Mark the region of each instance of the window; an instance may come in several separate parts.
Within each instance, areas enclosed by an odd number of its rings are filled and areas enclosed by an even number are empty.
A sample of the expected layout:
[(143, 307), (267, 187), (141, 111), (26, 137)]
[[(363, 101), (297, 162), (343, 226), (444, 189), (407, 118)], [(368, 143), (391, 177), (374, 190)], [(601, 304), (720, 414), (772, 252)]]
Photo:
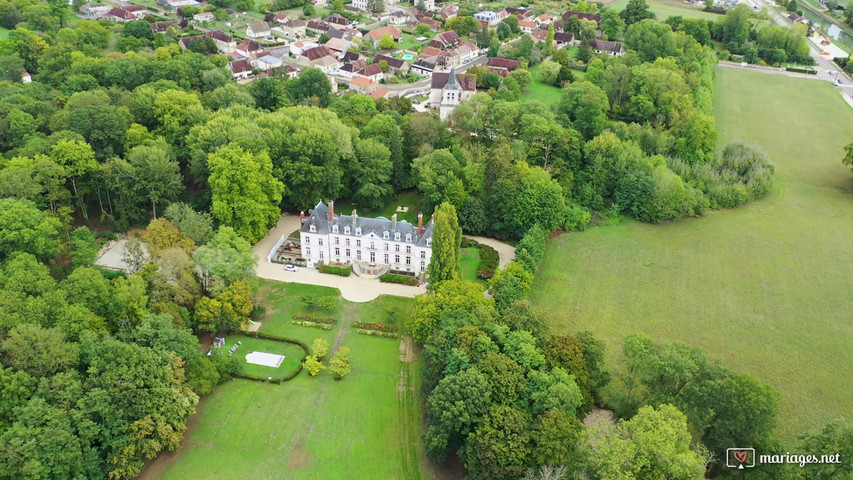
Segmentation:
[(384, 244), (384, 250), (387, 251), (389, 250), (389, 246), (386, 242), (386, 244)]
[(344, 230), (345, 234), (349, 235), (350, 233), (350, 227), (348, 226), (346, 226)]
[(399, 264), (400, 262), (400, 257), (399, 255), (395, 255), (395, 264)]
[(426, 240), (426, 243), (429, 248), (431, 245), (431, 237)]
[(421, 261), (420, 264), (420, 272), (424, 272), (425, 270), (425, 262)]
[(339, 245), (340, 244), (339, 239), (340, 241), (339, 237), (334, 237), (334, 243), (335, 245)]
[(412, 234), (410, 233), (406, 235), (406, 242), (411, 242), (412, 240)]
[(313, 224), (312, 223), (309, 227), (309, 231), (312, 233), (316, 233), (316, 226)]
[(426, 255), (426, 252), (425, 251), (421, 251), (420, 253), (420, 257), (421, 259), (425, 259)]
[(324, 252), (321, 250), (319, 253), (319, 259), (322, 261), (324, 258)]
[(340, 249), (336, 247), (335, 250), (335, 256), (340, 256)]
[(389, 233), (390, 232), (387, 231), (383, 232), (383, 237), (384, 239), (388, 239), (389, 237)]
[(389, 263), (389, 256), (388, 254), (384, 254), (384, 263), (387, 264)]
[(306, 255), (310, 255), (310, 248), (308, 247), (306, 247), (305, 250)]
[(312, 237), (306, 236), (303, 238), (305, 239), (305, 243), (306, 245), (310, 245), (311, 243), (311, 238)]
[(358, 239), (356, 241), (356, 247), (361, 247), (361, 241), (362, 240)]
[(361, 227), (357, 227), (355, 230), (355, 234), (357, 235), (361, 235), (362, 233), (362, 229)]
[(371, 251), (370, 254), (370, 262), (372, 263), (376, 261), (375, 258), (375, 252)]
[(324, 243), (323, 238), (319, 238), (318, 241), (319, 241), (319, 245), (322, 246), (323, 246)]
[(408, 256), (406, 258), (406, 265), (411, 265), (411, 258), (412, 257)]
[(345, 254), (347, 258), (351, 257), (351, 251), (348, 247), (345, 251)]
[(350, 246), (350, 239), (348, 238), (345, 239), (345, 244), (346, 246)]
[(400, 252), (400, 245), (398, 244), (395, 245), (395, 250), (396, 252)]
[(370, 244), (370, 249), (375, 249), (375, 244), (372, 240)]
[(360, 261), (362, 260), (362, 254), (361, 250), (357, 250), (356, 255), (357, 260)]
[(337, 233), (339, 232), (338, 225), (333, 225), (332, 229), (333, 233)]
[(411, 253), (411, 246), (408, 246), (407, 244), (406, 249), (406, 253)]
[(395, 232), (394, 239), (395, 241), (399, 241), (400, 239), (400, 234), (399, 232)]

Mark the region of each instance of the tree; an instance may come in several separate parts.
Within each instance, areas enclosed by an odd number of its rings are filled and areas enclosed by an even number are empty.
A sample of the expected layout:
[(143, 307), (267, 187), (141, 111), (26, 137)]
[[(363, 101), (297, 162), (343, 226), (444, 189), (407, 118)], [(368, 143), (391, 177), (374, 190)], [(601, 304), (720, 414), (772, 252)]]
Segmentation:
[(630, 25), (626, 31), (624, 40), (626, 45), (631, 49), (637, 51), (640, 57), (643, 62), (653, 62), (658, 58), (662, 58), (674, 56), (678, 53), (675, 37), (670, 26), (651, 19), (647, 19), (634, 24)]
[(0, 57), (0, 81), (20, 82), (24, 73), (26, 72), (23, 60), (14, 55), (4, 55)]
[(70, 303), (84, 306), (103, 319), (112, 319), (119, 316), (122, 308), (116, 295), (115, 289), (99, 270), (91, 267), (77, 267), (60, 285), (61, 290), (65, 292)]
[(434, 289), (441, 282), (459, 279), (459, 263), (461, 243), (461, 230), (459, 226), (455, 208), (451, 204), (444, 202), (435, 210), (432, 243), (432, 256), (427, 271), (430, 286)]
[(546, 37), (544, 55), (549, 55), (553, 52), (554, 38), (555, 34), (554, 27), (553, 23), (549, 23), (548, 28), (548, 32)]
[(180, 202), (169, 204), (165, 212), (165, 216), (168, 220), (179, 228), (182, 235), (188, 237), (198, 244), (204, 243), (209, 238), (212, 233), (212, 226), (213, 220), (208, 212), (199, 212), (193, 209), (190, 205)]
[(0, 202), (0, 260), (6, 260), (12, 252), (23, 252), (30, 253), (39, 258), (46, 258), (56, 253), (59, 249), (56, 237), (60, 224), (58, 220), (39, 210), (34, 203), (28, 200), (9, 198), (2, 198)]
[(326, 356), (329, 350), (329, 345), (327, 341), (321, 338), (315, 338), (312, 344), (311, 350), (316, 358), (320, 359)]
[[(815, 452), (833, 452), (838, 455), (835, 460), (853, 457), (853, 421), (841, 418), (828, 423), (820, 430), (800, 436), (802, 451)], [(853, 466), (850, 462), (816, 464), (810, 465), (807, 474), (804, 470), (800, 478), (812, 478), (818, 480), (827, 480), (835, 478), (851, 477), (853, 473)]]
[(349, 358), (350, 348), (345, 346), (342, 346), (335, 352), (329, 361), (329, 368), (335, 375), (335, 380), (340, 380), (349, 373), (351, 372), (351, 366)]
[(484, 297), (482, 286), (475, 282), (456, 280), (442, 282), (426, 295), (416, 297), (414, 312), (412, 316), (413, 323), (412, 330), (414, 340), (423, 343), (435, 332), (440, 329), (450, 327), (455, 319), (451, 318), (452, 312), (457, 311), (471, 312), (475, 317), (464, 318), (471, 324), (477, 325), (491, 323), (497, 315), (494, 306), (493, 300)]
[(305, 68), (296, 79), (291, 80), (286, 83), (286, 90), (288, 95), (294, 103), (299, 104), (309, 103), (318, 105), (322, 107), (328, 106), (330, 101), (331, 85), (328, 78), (324, 72), (317, 68)]
[(153, 302), (174, 303), (189, 310), (201, 296), (202, 288), (193, 266), (193, 260), (185, 250), (173, 247), (158, 252), (155, 258), (156, 271), (149, 278), (151, 298)]
[(149, 260), (148, 256), (142, 246), (141, 242), (134, 236), (130, 236), (126, 241), (122, 255), (122, 261), (125, 265), (129, 274), (133, 275), (140, 270)]
[(328, 367), (321, 362), (316, 355), (309, 355), (305, 357), (304, 366), (311, 376), (315, 376)]
[(151, 203), (153, 219), (157, 219), (157, 202), (174, 200), (183, 189), (182, 179), (178, 162), (172, 159), (164, 147), (157, 145), (141, 145), (133, 148), (128, 155), (128, 161), (133, 168), (133, 177), (137, 180), (139, 187), (145, 189), (148, 193), (148, 197)]
[(73, 267), (93, 265), (98, 252), (98, 246), (95, 242), (95, 234), (86, 227), (79, 227), (71, 233), (71, 250), (70, 255)]
[(303, 6), (302, 13), (303, 11), (303, 16), (307, 17), (311, 17), (315, 15), (316, 13), (315, 7), (310, 3), (308, 3)]
[(457, 447), (466, 436), (473, 431), (479, 420), (488, 410), (491, 403), (491, 390), (485, 377), (475, 368), (471, 368), (458, 374), (445, 377), (438, 384), (426, 401), (429, 426), (425, 439), (427, 452), (433, 459), (442, 460), (447, 449)]
[(853, 143), (847, 145), (844, 149), (846, 153), (841, 163), (852, 168), (853, 170)]
[[(582, 424), (574, 417), (562, 411), (550, 410), (536, 416), (532, 427), (531, 436), (533, 444), (531, 455), (533, 465), (573, 465), (578, 463), (578, 456), (579, 445), (585, 434), (585, 430)], [(549, 477), (541, 476), (538, 480), (558, 480), (558, 476)], [(525, 475), (525, 480), (529, 479)]]
[(516, 262), (511, 262), (502, 269), (499, 269), (489, 281), (489, 292), (494, 296), (497, 310), (502, 312), (518, 301), (524, 300), (527, 296), (532, 285), (533, 274), (528, 271), (520, 264)]
[(207, 244), (198, 248), (193, 258), (200, 275), (205, 290), (216, 295), (225, 290), (230, 284), (240, 281), (250, 282), (254, 276), (255, 263), (254, 252), (250, 244), (230, 227), (221, 226)]
[(606, 9), (601, 14), (602, 18), (601, 23), (601, 29), (605, 32), (607, 39), (613, 41), (619, 39), (625, 27), (625, 21), (620, 17), (619, 12), (613, 9)]
[(797, 12), (798, 9), (797, 0), (789, 0), (786, 5), (786, 11), (791, 12)]
[(499, 37), (492, 37), (489, 43), (487, 56), (491, 58), (499, 56), (500, 42)]
[(585, 139), (590, 140), (602, 131), (607, 122), (606, 113), (609, 109), (609, 102), (606, 94), (601, 88), (587, 81), (570, 84), (565, 88), (557, 112), (566, 116), (573, 127), (581, 133)]
[(77, 344), (67, 343), (62, 332), (52, 328), (48, 329), (37, 325), (24, 323), (17, 326), (10, 331), (7, 338), (2, 342), (3, 362), (13, 368), (24, 371), (37, 378), (53, 375), (66, 370), (76, 364), (78, 357)]
[(557, 80), (561, 66), (560, 64), (549, 60), (546, 60), (540, 64), (537, 75), (539, 81), (551, 85), (557, 85)]
[(77, 199), (80, 210), (84, 217), (88, 220), (88, 215), (83, 200), (82, 196), (78, 191), (77, 182), (80, 178), (93, 172), (97, 169), (97, 164), (93, 150), (87, 143), (74, 140), (61, 140), (52, 148), (50, 157), (55, 163), (65, 168), (66, 174), (71, 180), (74, 195)]
[(619, 14), (622, 19), (624, 19), (626, 25), (630, 26), (645, 19), (652, 19), (655, 17), (654, 13), (650, 10), (646, 0), (629, 0), (629, 1), (624, 10)]
[(510, 480), (519, 478), (526, 469), (531, 449), (530, 444), (529, 416), (523, 412), (509, 406), (495, 405), (483, 418), (474, 432), (468, 436), (462, 455), (465, 466), (471, 478), (478, 478), (500, 480)]
[(446, 200), (447, 187), (461, 176), (461, 166), (458, 159), (447, 149), (440, 149), (413, 160), (412, 167), (416, 177), (418, 190), (422, 192), (424, 196), (425, 207), (428, 209), (441, 203)]
[(267, 233), (269, 226), (275, 223), (281, 215), (279, 205), (285, 186), (272, 176), (272, 163), (269, 156), (265, 151), (254, 154), (233, 143), (208, 156), (208, 163), (211, 173), (209, 180), (212, 196), (212, 204), (211, 211), (216, 218), (225, 225), (233, 227), (237, 233), (252, 242), (259, 240)]
[(390, 180), (393, 172), (393, 167), (390, 157), (390, 152), (387, 147), (378, 141), (371, 139), (356, 141), (355, 145), (356, 161), (353, 170), (353, 194), (358, 204), (370, 209), (377, 209), (383, 207), (393, 191)]
[(154, 41), (154, 34), (150, 24), (146, 21), (142, 20), (136, 20), (125, 23), (122, 29), (122, 35), (130, 37), (134, 37), (150, 41)]
[(386, 34), (381, 37), (379, 44), (379, 49), (386, 50), (394, 48), (395, 44), (394, 39), (388, 34)]

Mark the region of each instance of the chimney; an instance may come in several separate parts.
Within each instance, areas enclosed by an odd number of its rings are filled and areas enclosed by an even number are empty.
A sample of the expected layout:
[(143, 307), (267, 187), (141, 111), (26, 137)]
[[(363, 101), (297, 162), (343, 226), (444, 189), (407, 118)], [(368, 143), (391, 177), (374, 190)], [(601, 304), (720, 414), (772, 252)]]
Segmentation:
[(304, 223), (305, 216), (305, 212), (304, 211), (300, 211), (300, 226), (303, 222)]
[(423, 228), (423, 214), (421, 213), (420, 212), (417, 218), (418, 218), (418, 234), (419, 236), (422, 234)]
[(334, 201), (330, 199), (328, 206), (328, 215), (329, 221), (333, 221), (334, 219)]
[(356, 209), (353, 209), (352, 214), (352, 227), (355, 228), (357, 223), (357, 214)]
[(396, 231), (397, 229), (397, 215), (396, 213), (392, 215), (392, 225), (391, 230)]

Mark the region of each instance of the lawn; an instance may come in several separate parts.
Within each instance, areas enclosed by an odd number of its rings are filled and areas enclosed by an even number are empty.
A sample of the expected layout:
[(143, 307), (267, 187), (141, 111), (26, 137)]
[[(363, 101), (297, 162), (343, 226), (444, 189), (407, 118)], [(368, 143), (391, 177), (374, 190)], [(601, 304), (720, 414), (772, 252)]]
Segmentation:
[[(419, 403), (419, 363), (414, 359), (410, 342), (355, 334), (348, 324), (352, 321), (374, 321), (387, 318), (391, 311), (399, 318), (408, 318), (413, 300), (397, 297), (381, 297), (372, 302), (360, 304), (339, 300), (346, 319), (331, 332), (330, 342), (351, 347), (352, 374), (337, 382), (328, 371), (312, 378), (305, 371), (290, 381), (278, 385), (240, 380), (228, 382), (200, 402), (197, 415), (191, 419), (191, 430), (182, 449), (177, 454), (165, 454), (142, 474), (142, 478), (182, 479), (187, 478), (226, 479), (238, 478), (337, 479), (368, 478), (397, 479), (430, 479), (423, 456), (421, 420), (423, 413)], [(278, 321), (290, 323), (285, 314), (302, 295), (316, 287), (262, 282), (269, 317), (262, 330)]]
[(739, 138), (763, 146), (776, 165), (778, 184), (767, 198), (737, 209), (712, 212), (702, 218), (661, 225), (630, 223), (595, 228), (585, 232), (563, 235), (551, 241), (533, 289), (534, 302), (554, 314), (556, 332), (593, 331), (607, 343), (608, 362), (612, 368), (625, 335), (641, 330), (656, 339), (680, 341), (701, 347), (732, 369), (752, 374), (781, 392), (779, 433), (786, 441), (853, 410), (849, 387), (853, 380), (853, 328), (849, 319), (853, 306), (853, 243), (853, 174), (840, 163), (844, 146), (853, 139), (853, 113), (828, 82), (717, 68), (715, 108), (722, 143)]
[(243, 360), (250, 352), (262, 352), (280, 355), (285, 357), (280, 367), (274, 367), (245, 363), (242, 373), (262, 377), (271, 377), (275, 379), (281, 379), (295, 372), (304, 357), (304, 353), (301, 347), (296, 344), (236, 335), (226, 336), (227, 345), (223, 348), (227, 350), (238, 341), (242, 342), (232, 354)]
[(526, 102), (535, 100), (543, 103), (547, 105), (553, 105), (559, 102), (561, 94), (561, 89), (557, 87), (540, 82), (537, 77), (538, 69), (540, 65), (537, 65), (529, 69), (534, 81), (528, 86), (526, 90), (522, 95), (522, 102)]
[[(360, 207), (346, 200), (335, 201), (335, 209), (337, 213), (349, 215), (356, 208), (358, 215), (375, 218), (379, 216), (383, 216), (390, 219), (392, 215), (397, 214), (398, 221), (406, 220), (411, 223), (417, 224), (417, 216), (421, 211), (420, 203), (422, 196), (415, 190), (411, 190), (397, 193), (382, 209), (374, 210)], [(409, 208), (407, 212), (396, 212), (397, 206), (404, 206)], [(429, 216), (429, 212), (424, 212), (424, 225), (428, 222)]]
[[(685, 18), (698, 18), (714, 20), (722, 18), (722, 15), (703, 11), (698, 7), (694, 6), (689, 6), (678, 0), (648, 0), (650, 10), (655, 13), (658, 21), (664, 21), (671, 16), (681, 16)], [(618, 0), (607, 5), (607, 6), (621, 12), (627, 5), (628, 0)]]
[(462, 279), (465, 280), (483, 283), (480, 279), (477, 278), (477, 272), (480, 260), (480, 248), (464, 248), (461, 250), (460, 269)]

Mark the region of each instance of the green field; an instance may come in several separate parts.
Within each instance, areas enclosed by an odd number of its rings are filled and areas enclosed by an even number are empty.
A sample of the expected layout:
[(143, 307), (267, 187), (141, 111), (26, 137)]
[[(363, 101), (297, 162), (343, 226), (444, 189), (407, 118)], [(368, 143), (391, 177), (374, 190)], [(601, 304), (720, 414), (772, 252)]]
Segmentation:
[(626, 335), (640, 330), (659, 340), (676, 340), (699, 346), (734, 370), (748, 372), (778, 389), (781, 395), (779, 433), (785, 440), (853, 411), (849, 387), (853, 379), (853, 327), (850, 320), (853, 302), (853, 174), (840, 163), (844, 146), (853, 139), (853, 112), (828, 82), (717, 68), (715, 84), (715, 112), (722, 143), (739, 138), (763, 146), (776, 165), (778, 184), (767, 198), (737, 209), (712, 212), (701, 218), (661, 225), (633, 223), (594, 228), (586, 232), (562, 235), (551, 242), (533, 288), (534, 302), (555, 314), (557, 332), (592, 330), (608, 343), (608, 361), (612, 367)]
[(245, 363), (242, 373), (262, 377), (271, 377), (275, 379), (282, 379), (295, 372), (304, 357), (304, 353), (301, 347), (295, 344), (243, 336), (230, 335), (226, 337), (227, 343), (225, 349), (230, 349), (233, 344), (238, 341), (242, 342), (233, 354), (242, 359), (251, 352), (262, 352), (286, 356), (280, 367), (274, 367)]
[(225, 479), (241, 478), (336, 479), (369, 478), (396, 479), (427, 479), (432, 477), (424, 468), (421, 424), (423, 413), (419, 403), (419, 364), (414, 357), (411, 342), (359, 335), (349, 325), (354, 321), (388, 321), (389, 314), (398, 319), (410, 316), (412, 299), (383, 296), (372, 302), (357, 304), (339, 299), (341, 320), (331, 332), (290, 325), (290, 313), (302, 308), (298, 297), (307, 294), (326, 295), (336, 290), (297, 284), (265, 282), (261, 285), (267, 312), (261, 331), (274, 331), (308, 340), (317, 337), (327, 338), (333, 346), (345, 345), (351, 348), (352, 373), (338, 383), (328, 371), (314, 378), (302, 371), (294, 380), (277, 385), (240, 380), (230, 381), (216, 388), (215, 392), (201, 401), (196, 415), (190, 419), (190, 430), (181, 450), (175, 454), (164, 454), (144, 472), (141, 478), (184, 479), (188, 478)]
[[(690, 6), (678, 0), (648, 0), (650, 10), (655, 13), (658, 21), (664, 21), (671, 16), (681, 16), (685, 18), (701, 18), (705, 19), (716, 20), (723, 16), (713, 13), (701, 11), (699, 7)], [(628, 0), (618, 0), (607, 5), (609, 7), (619, 11), (623, 10), (627, 6)]]
[(540, 82), (537, 77), (539, 64), (529, 69), (534, 81), (528, 86), (522, 95), (522, 102), (526, 102), (535, 100), (543, 103), (547, 105), (554, 105), (559, 102), (561, 94), (561, 89), (557, 87)]
[(465, 280), (483, 283), (477, 277), (477, 272), (480, 260), (480, 248), (464, 248), (461, 250), (460, 265), (461, 278)]

